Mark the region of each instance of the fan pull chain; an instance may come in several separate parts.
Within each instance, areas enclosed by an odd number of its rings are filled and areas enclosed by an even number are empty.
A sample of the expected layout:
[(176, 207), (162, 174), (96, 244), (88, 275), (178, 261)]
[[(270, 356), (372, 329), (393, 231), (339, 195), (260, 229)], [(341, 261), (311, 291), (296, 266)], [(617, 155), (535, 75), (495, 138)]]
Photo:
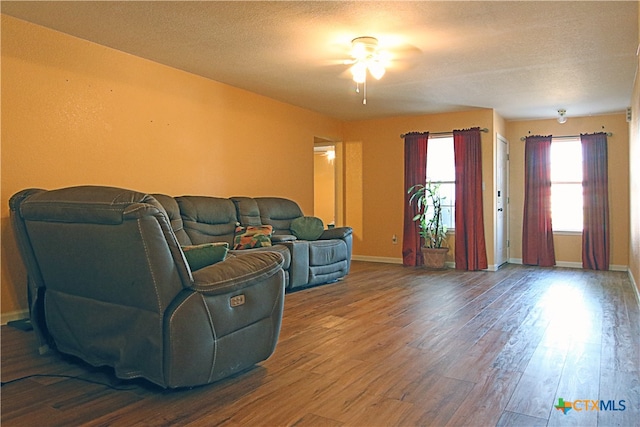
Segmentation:
[[(363, 83), (363, 105), (365, 105), (367, 104), (366, 97), (366, 77)], [(355, 92), (359, 94), (360, 92), (360, 85), (357, 81), (356, 84), (356, 88)]]
[(366, 77), (363, 83), (363, 92), (364, 90), (363, 99), (363, 105), (366, 105), (366, 94), (367, 90), (365, 89), (367, 88), (366, 81)]

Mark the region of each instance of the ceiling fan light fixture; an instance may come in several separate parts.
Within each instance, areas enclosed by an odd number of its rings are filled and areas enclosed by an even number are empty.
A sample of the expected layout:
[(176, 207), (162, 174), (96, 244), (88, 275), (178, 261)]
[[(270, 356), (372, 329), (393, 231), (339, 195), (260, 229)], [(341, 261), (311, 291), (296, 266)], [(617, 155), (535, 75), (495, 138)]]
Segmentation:
[(352, 50), (351, 54), (354, 59), (359, 60), (364, 60), (368, 59), (372, 55), (376, 55), (378, 48), (378, 40), (374, 37), (364, 36), (366, 37), (357, 37), (352, 40)]
[(367, 64), (365, 62), (361, 62), (359, 61), (354, 64), (351, 68), (351, 72), (353, 76), (353, 80), (357, 83), (364, 83), (366, 79), (367, 68)]
[(566, 114), (566, 110), (564, 109), (559, 109), (558, 112), (559, 116), (557, 119), (557, 120), (559, 124), (563, 124), (566, 123), (567, 119)]
[(386, 65), (389, 61), (389, 56), (387, 52), (378, 50), (378, 40), (373, 37), (365, 36), (352, 39), (352, 46), (351, 55), (353, 59), (353, 64), (350, 69), (353, 76), (353, 80), (357, 83), (356, 90), (359, 94), (359, 85), (362, 84), (365, 92), (362, 104), (366, 104), (366, 80), (368, 71), (374, 79), (378, 80), (383, 77), (386, 71)]
[(357, 61), (366, 59), (367, 53), (367, 46), (363, 43), (356, 41), (358, 39), (354, 39), (352, 42), (352, 47), (351, 56)]
[(384, 66), (378, 61), (371, 61), (366, 65), (369, 70), (372, 76), (377, 80), (379, 80), (384, 75), (386, 71)]

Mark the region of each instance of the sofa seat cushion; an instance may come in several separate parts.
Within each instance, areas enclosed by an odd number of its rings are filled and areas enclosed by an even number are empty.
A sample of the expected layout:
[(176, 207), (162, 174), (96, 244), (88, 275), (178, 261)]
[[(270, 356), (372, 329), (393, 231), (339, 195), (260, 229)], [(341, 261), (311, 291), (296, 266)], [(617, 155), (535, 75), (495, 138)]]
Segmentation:
[(318, 240), (309, 243), (309, 266), (323, 266), (347, 260), (348, 256), (347, 246), (344, 241), (336, 239), (334, 240)]

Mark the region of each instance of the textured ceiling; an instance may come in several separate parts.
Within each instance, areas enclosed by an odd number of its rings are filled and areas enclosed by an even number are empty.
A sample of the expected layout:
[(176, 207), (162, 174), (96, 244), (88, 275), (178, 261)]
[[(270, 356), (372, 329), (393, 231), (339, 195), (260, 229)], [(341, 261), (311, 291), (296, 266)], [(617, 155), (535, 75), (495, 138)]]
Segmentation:
[[(493, 108), (506, 119), (531, 119), (555, 117), (558, 108), (566, 108), (568, 117), (621, 112), (629, 105), (637, 63), (638, 33), (638, 1), (552, 1), (346, 2), (340, 1), (248, 2), (190, 1), (92, 2), (19, 2), (1, 1), (1, 12), (6, 14), (208, 78), (341, 119), (350, 120), (466, 110), (474, 108)], [(350, 40), (359, 36), (375, 36), (395, 57), (385, 76), (379, 81), (369, 81), (367, 106), (363, 104), (342, 60), (349, 58)]]

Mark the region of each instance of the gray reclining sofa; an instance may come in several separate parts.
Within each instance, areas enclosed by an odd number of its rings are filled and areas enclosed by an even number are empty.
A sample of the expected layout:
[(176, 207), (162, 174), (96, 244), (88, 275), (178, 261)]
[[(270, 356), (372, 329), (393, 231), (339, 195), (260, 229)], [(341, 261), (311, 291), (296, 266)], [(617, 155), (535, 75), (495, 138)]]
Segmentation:
[(221, 198), (206, 196), (186, 196), (174, 197), (154, 193), (155, 198), (163, 205), (169, 216), (175, 234), (182, 245), (189, 245), (216, 242), (225, 242), (233, 249), (236, 227), (268, 225), (273, 226), (272, 246), (231, 251), (235, 255), (264, 250), (280, 252), (284, 259), (285, 281), (287, 291), (309, 286), (333, 282), (346, 276), (350, 269), (352, 246), (352, 229), (348, 227), (340, 227), (325, 229), (316, 240), (304, 240), (297, 237), (291, 227), (292, 221), (305, 216), (298, 204), (289, 199), (274, 197), (243, 197)]

